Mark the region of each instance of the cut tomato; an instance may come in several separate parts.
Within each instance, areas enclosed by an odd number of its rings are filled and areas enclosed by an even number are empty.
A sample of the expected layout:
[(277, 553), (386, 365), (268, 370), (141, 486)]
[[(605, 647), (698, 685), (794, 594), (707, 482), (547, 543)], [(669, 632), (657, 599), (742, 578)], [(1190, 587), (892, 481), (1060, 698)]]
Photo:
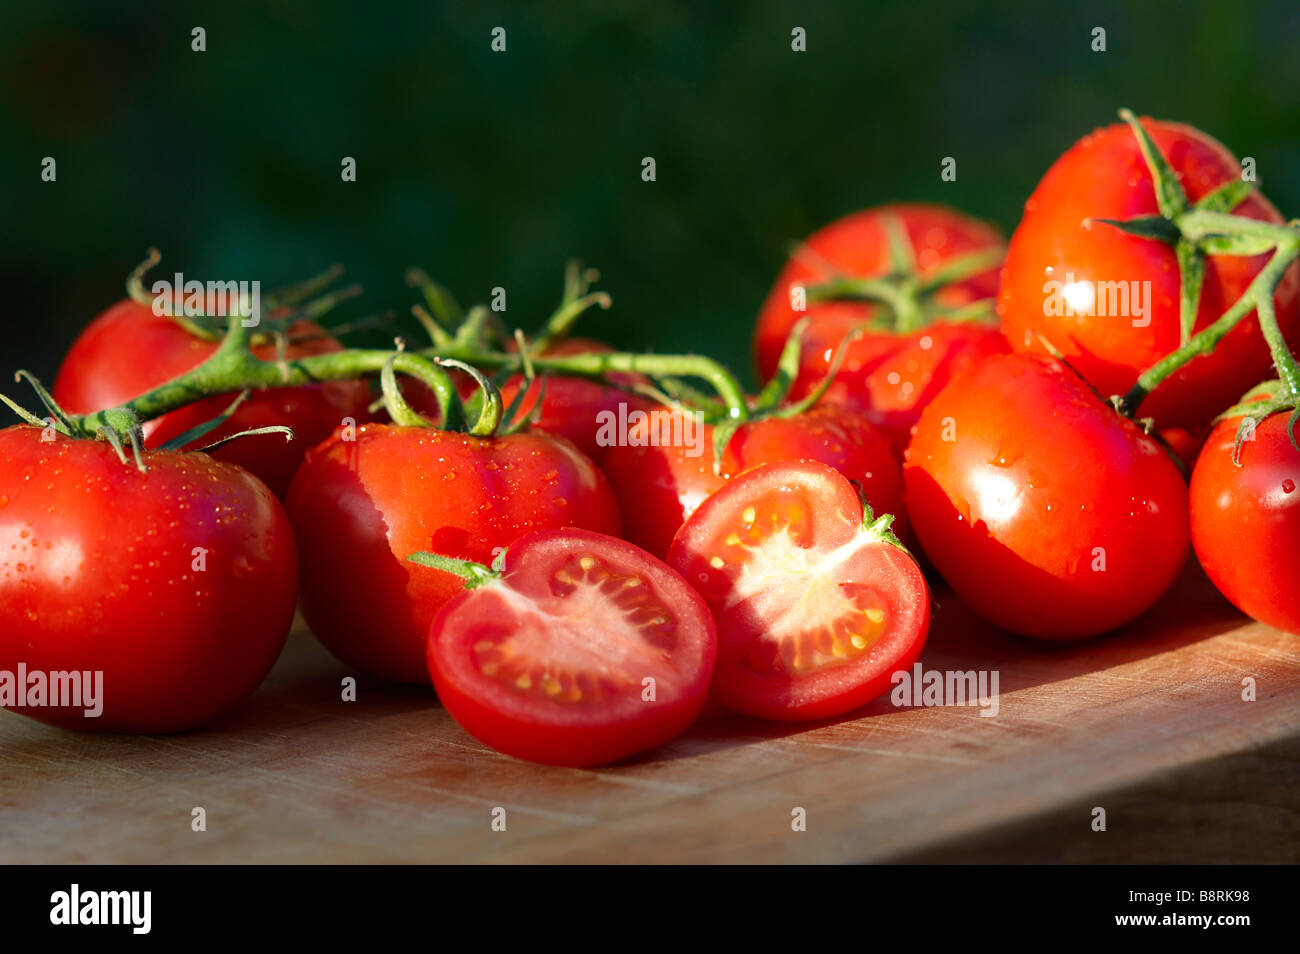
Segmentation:
[(654, 747), (674, 738), (693, 722), (706, 700), (717, 649), (715, 626), (704, 601), (668, 566), (628, 542), (590, 531), (567, 529), (531, 532), (508, 547), (499, 573), (491, 573), (448, 603), (433, 620), (428, 645), (429, 669), (442, 704), (461, 726), (483, 742), (507, 754), (545, 764), (583, 766), (608, 763)]
[(669, 551), (668, 563), (694, 585), (712, 609), (719, 634), (719, 655), (713, 683), (714, 697), (726, 706), (759, 717), (788, 721), (818, 719), (854, 710), (887, 691), (894, 673), (911, 667), (920, 654), (929, 626), (929, 593), (919, 567), (888, 529), (893, 517), (866, 514), (855, 487), (835, 470), (813, 461), (764, 464), (739, 475), (708, 498), (678, 532)]

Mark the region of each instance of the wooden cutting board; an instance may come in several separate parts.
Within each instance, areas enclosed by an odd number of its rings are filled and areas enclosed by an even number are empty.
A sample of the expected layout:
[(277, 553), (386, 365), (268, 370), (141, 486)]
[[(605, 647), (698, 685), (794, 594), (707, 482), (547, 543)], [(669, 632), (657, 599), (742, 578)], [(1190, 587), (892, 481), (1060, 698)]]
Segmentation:
[[(1051, 647), (1015, 639), (976, 620), (952, 595), (943, 593), (923, 660), (926, 670), (1000, 670), (998, 716), (981, 718), (979, 708), (894, 707), (886, 697), (849, 720), (799, 727), (766, 724), (711, 709), (685, 737), (631, 762), (599, 770), (546, 769), (495, 754), (458, 729), (430, 692), (360, 679), (355, 703), (340, 700), (344, 669), (301, 628), (254, 699), (216, 728), (179, 737), (100, 736), (59, 731), (6, 712), (0, 714), (0, 862), (779, 862), (966, 861), (1294, 862), (1300, 860), (1300, 639), (1249, 621), (1233, 610), (1194, 568), (1155, 610), (1120, 633), (1083, 645)], [(1256, 680), (1256, 701), (1242, 701), (1244, 678)], [(191, 830), (195, 807), (206, 812), (206, 831)], [(1106, 811), (1106, 831), (1093, 831), (1095, 808)], [(794, 831), (795, 810), (802, 808), (807, 830)]]

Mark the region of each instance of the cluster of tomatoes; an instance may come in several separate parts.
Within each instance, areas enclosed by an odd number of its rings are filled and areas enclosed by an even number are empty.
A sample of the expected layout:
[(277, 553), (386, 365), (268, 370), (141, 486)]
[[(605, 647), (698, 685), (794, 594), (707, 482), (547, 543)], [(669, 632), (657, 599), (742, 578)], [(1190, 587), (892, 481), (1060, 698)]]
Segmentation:
[[(1172, 244), (1097, 223), (1159, 215), (1157, 190), (1134, 130), (1120, 123), (1088, 135), (1051, 166), (1006, 249), (995, 229), (945, 207), (894, 204), (850, 215), (811, 235), (790, 258), (763, 306), (754, 337), (759, 371), (773, 381), (742, 415), (703, 415), (641, 376), (508, 378), (500, 392), (532, 420), (528, 429), (476, 434), (385, 420), (365, 381), (331, 381), (257, 390), (210, 436), (286, 424), (297, 438), (245, 437), (208, 454), (162, 446), (222, 412), (231, 395), (218, 393), (145, 423), (142, 467), (123, 463), (120, 447), (25, 423), (0, 431), (0, 669), (104, 672), (104, 715), (92, 721), (75, 707), (27, 706), (20, 711), (60, 725), (134, 732), (176, 732), (205, 724), (252, 693), (279, 655), (298, 601), (314, 634), (347, 665), (380, 678), (433, 685), (443, 706), (474, 736), (509, 754), (556, 765), (603, 764), (665, 743), (694, 721), (707, 698), (761, 719), (812, 720), (848, 713), (882, 694), (920, 656), (930, 621), (930, 595), (919, 557), (982, 617), (1023, 636), (1053, 640), (1092, 637), (1132, 621), (1165, 593), (1194, 548), (1213, 582), (1245, 613), (1300, 633), (1300, 602), (1292, 568), (1300, 557), (1300, 457), (1281, 411), (1267, 415), (1239, 442), (1240, 417), (1214, 418), (1270, 374), (1273, 356), (1253, 314), (1150, 391), (1136, 420), (1108, 399), (1229, 309), (1270, 260), (1267, 254), (1208, 254), (1193, 328), (1180, 320), (1181, 262)], [(71, 415), (117, 406), (199, 365), (219, 347), (132, 299), (96, 318), (68, 353), (51, 402)], [(1191, 202), (1241, 176), (1224, 147), (1188, 126), (1144, 121)], [(1052, 277), (1068, 283), (1149, 283), (1141, 316), (1061, 312), (1043, 306)], [(341, 351), (336, 339), (303, 320), (285, 346), (258, 345), (258, 355), (280, 361)], [(1276, 287), (1273, 312), (1285, 336), (1300, 330), (1296, 267)], [(1273, 206), (1252, 192), (1233, 214), (1281, 225)], [(603, 353), (599, 342), (569, 338), (545, 347), (548, 356)], [(410, 403), (433, 413), (432, 393), (409, 386)], [(613, 416), (632, 425), (611, 442), (601, 429)]]

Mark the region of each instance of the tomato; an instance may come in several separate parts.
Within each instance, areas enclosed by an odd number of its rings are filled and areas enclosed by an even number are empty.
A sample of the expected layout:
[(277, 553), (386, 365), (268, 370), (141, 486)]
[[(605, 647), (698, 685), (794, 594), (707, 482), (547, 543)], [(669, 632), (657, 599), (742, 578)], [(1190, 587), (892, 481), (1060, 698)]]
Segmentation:
[(463, 582), (452, 573), (408, 562), (407, 556), (423, 550), (484, 564), (526, 531), (574, 526), (616, 535), (621, 527), (616, 503), (602, 473), (567, 441), (535, 433), (485, 439), (430, 429), (371, 424), (358, 428), (353, 441), (342, 431), (309, 452), (290, 489), (286, 504), (299, 540), (303, 614), (316, 635), (340, 660), (366, 673), (405, 682), (429, 683), (425, 646), (430, 623), (440, 607), (459, 593)]
[(102, 715), (87, 718), (84, 706), (13, 708), (36, 719), (63, 727), (119, 732), (174, 733), (204, 725), (244, 700), (261, 683), (282, 649), (292, 621), (297, 595), (295, 544), (284, 510), (263, 483), (235, 466), (196, 453), (146, 452), (147, 474), (119, 460), (109, 443), (59, 437), (43, 442), (41, 429), (24, 425), (0, 430), (0, 672), (102, 672)]
[[(731, 477), (759, 464), (780, 460), (812, 459), (828, 465), (861, 484), (873, 509), (901, 517), (904, 511), (900, 470), (887, 442), (862, 417), (832, 405), (818, 405), (806, 412), (788, 417), (768, 417), (744, 423), (733, 435), (724, 452), (720, 474), (715, 474), (712, 427), (700, 424), (697, 432), (685, 429), (682, 414), (661, 407), (628, 428), (627, 439), (607, 449), (602, 464), (621, 506), (626, 538), (658, 556), (665, 555), (676, 531), (701, 503)], [(902, 536), (908, 535), (905, 518), (898, 520)], [(670, 434), (687, 440), (658, 440)]]
[(894, 673), (910, 668), (919, 656), (929, 625), (929, 593), (918, 565), (889, 535), (887, 518), (865, 525), (863, 508), (855, 488), (834, 469), (812, 461), (765, 464), (743, 473), (707, 499), (676, 534), (667, 562), (695, 586), (714, 613), (719, 643), (712, 695), (725, 706), (762, 718), (787, 721), (822, 719), (859, 708), (888, 690)]
[[(1026, 203), (1024, 216), (1011, 241), (1003, 274), (998, 306), (1006, 338), (1015, 350), (1043, 353), (1048, 342), (1105, 396), (1127, 393), (1141, 372), (1177, 348), (1180, 342), (1180, 274), (1171, 244), (1131, 235), (1105, 224), (1084, 225), (1088, 218), (1126, 219), (1159, 214), (1152, 179), (1132, 129), (1120, 122), (1085, 136), (1055, 162)], [(1272, 362), (1253, 311), (1208, 354), (1195, 358), (1154, 390), (1140, 408), (1141, 415), (1153, 417), (1160, 426), (1187, 426), (1207, 421), (1268, 374)], [(1143, 119), (1143, 124), (1174, 170), (1191, 203), (1241, 174), (1241, 165), (1223, 145), (1196, 129), (1182, 124)], [(1232, 307), (1270, 256), (1249, 256), (1208, 256), (1195, 328), (1204, 328)], [(1288, 337), (1300, 331), (1299, 270), (1293, 265), (1278, 288), (1275, 303), (1279, 325)], [(1234, 214), (1278, 224), (1284, 220), (1268, 200), (1256, 192), (1234, 209)], [(1049, 297), (1097, 314), (1050, 315)], [(1133, 301), (1147, 297), (1142, 288), (1149, 288), (1149, 300), (1141, 310)]]
[[(856, 412), (874, 425), (887, 439), (900, 460), (921, 411), (952, 378), (990, 355), (1007, 353), (1010, 349), (999, 329), (974, 322), (939, 322), (911, 334), (865, 333), (852, 341), (845, 349), (840, 368), (821, 401), (836, 404)], [(790, 394), (793, 400), (808, 394), (830, 373), (841, 335), (839, 328), (820, 328), (814, 324), (806, 334), (800, 375)]]
[[(800, 313), (791, 308), (791, 286), (813, 287), (839, 277), (866, 278), (885, 276), (892, 268), (887, 222), (891, 217), (901, 225), (912, 245), (918, 273), (921, 277), (959, 256), (998, 248), (1002, 241), (995, 228), (943, 206), (916, 203), (885, 205), (857, 212), (830, 223), (811, 235), (785, 265), (762, 306), (755, 333), (755, 349), (760, 376), (766, 380), (775, 371), (784, 343), (800, 318), (809, 317), (812, 327), (825, 330), (825, 340), (838, 341), (869, 319), (880, 317), (881, 306), (871, 303), (838, 301), (810, 304)], [(997, 294), (997, 270), (993, 267), (967, 280), (941, 289), (938, 300), (953, 309)]]
[[(135, 397), (196, 367), (216, 350), (217, 343), (192, 335), (169, 316), (156, 316), (149, 307), (128, 298), (105, 311), (82, 332), (63, 361), (52, 390), (56, 400), (68, 413), (83, 414), (121, 405)], [(292, 427), (296, 440), (288, 441), (281, 435), (254, 436), (232, 442), (212, 451), (215, 457), (246, 467), (282, 498), (306, 450), (325, 439), (348, 416), (361, 423), (368, 419), (369, 387), (362, 381), (340, 381), (254, 391), (229, 420), (203, 437), (198, 444), (206, 444), (245, 429), (274, 425)], [(144, 424), (147, 446), (156, 447), (221, 414), (235, 397), (228, 394), (206, 398)], [(290, 329), (291, 336), (309, 338), (289, 344), (284, 355), (292, 359), (341, 350), (341, 345), (311, 322), (300, 322)], [(253, 349), (259, 359), (273, 360), (276, 347), (270, 344)]]
[(1300, 453), (1292, 446), (1287, 431), (1288, 413), (1272, 413), (1256, 426), (1253, 439), (1240, 444), (1240, 467), (1233, 463), (1233, 447), (1240, 418), (1224, 420), (1215, 427), (1195, 464), (1190, 485), (1191, 534), (1195, 551), (1208, 576), (1224, 596), (1247, 615), (1284, 631), (1300, 634), (1300, 588), (1296, 584), (1296, 569), (1300, 556)]
[[(877, 207), (848, 215), (815, 232), (785, 265), (763, 304), (756, 327), (755, 348), (760, 376), (766, 379), (775, 371), (784, 343), (799, 318), (808, 317), (798, 377), (790, 396), (796, 398), (807, 394), (829, 373), (834, 353), (848, 333), (890, 317), (882, 306), (872, 303), (837, 301), (809, 304), (804, 312), (794, 311), (791, 301), (792, 286), (808, 288), (839, 278), (873, 278), (887, 275), (893, 269), (886, 223), (892, 218), (901, 226), (913, 248), (919, 277), (959, 257), (1000, 248), (1003, 240), (992, 226), (939, 205), (897, 204)], [(888, 437), (900, 456), (919, 411), (957, 369), (983, 355), (1008, 350), (997, 328), (972, 322), (957, 323), (939, 320), (906, 334), (870, 328), (847, 345), (839, 372), (825, 399), (865, 414)], [(994, 267), (939, 289), (935, 303), (950, 310), (996, 295), (998, 269)]]
[(585, 766), (609, 763), (655, 747), (677, 736), (693, 722), (706, 701), (717, 645), (714, 623), (706, 604), (683, 579), (657, 559), (623, 540), (583, 530), (568, 529), (531, 532), (510, 545), (499, 577), (462, 593), (444, 606), (432, 623), (428, 644), (428, 664), (437, 693), (445, 708), (470, 734), (502, 752), (543, 764)]
[(1079, 377), (1055, 360), (1036, 356), (1012, 355), (991, 358), (950, 383), (923, 412), (905, 457), (904, 478), (911, 525), (924, 550), (953, 590), (981, 616), (1015, 633), (1049, 639), (1092, 637), (1124, 624), (1150, 607), (1169, 587), (1185, 563), (1189, 544), (1186, 486), (1175, 464), (1143, 429), (1099, 400)]

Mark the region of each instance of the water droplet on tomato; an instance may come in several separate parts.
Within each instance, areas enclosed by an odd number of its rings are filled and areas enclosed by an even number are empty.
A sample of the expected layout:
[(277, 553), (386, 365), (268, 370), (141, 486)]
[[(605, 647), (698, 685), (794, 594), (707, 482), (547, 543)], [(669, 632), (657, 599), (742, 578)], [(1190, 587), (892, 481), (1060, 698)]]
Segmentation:
[(1295, 490), (1295, 482), (1289, 478), (1282, 481), (1282, 489), (1284, 493), (1289, 494)]

